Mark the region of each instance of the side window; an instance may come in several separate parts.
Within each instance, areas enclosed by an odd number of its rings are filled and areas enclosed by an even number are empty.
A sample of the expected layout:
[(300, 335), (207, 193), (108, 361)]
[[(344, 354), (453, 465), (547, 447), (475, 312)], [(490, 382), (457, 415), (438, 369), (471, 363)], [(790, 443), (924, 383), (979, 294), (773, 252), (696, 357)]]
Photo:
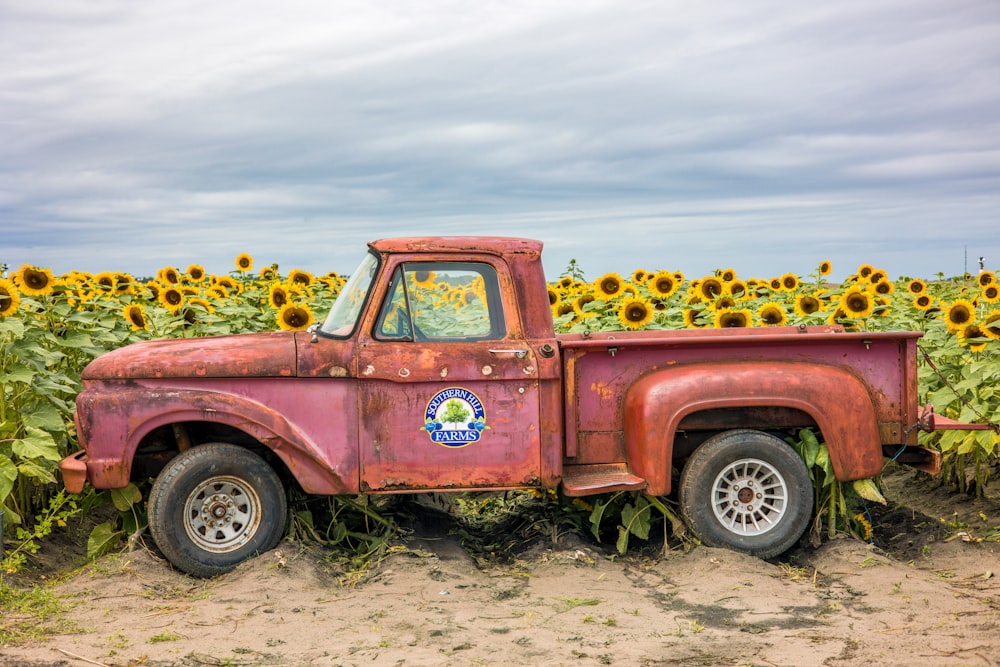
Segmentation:
[(395, 273), (376, 326), (376, 338), (383, 340), (451, 341), (500, 339), (507, 335), (496, 271), (489, 264), (466, 262), (421, 262), (403, 264)]
[(401, 272), (398, 268), (394, 273), (391, 286), (380, 314), (376, 328), (378, 339), (389, 340), (412, 340), (411, 320), (409, 315), (406, 294)]

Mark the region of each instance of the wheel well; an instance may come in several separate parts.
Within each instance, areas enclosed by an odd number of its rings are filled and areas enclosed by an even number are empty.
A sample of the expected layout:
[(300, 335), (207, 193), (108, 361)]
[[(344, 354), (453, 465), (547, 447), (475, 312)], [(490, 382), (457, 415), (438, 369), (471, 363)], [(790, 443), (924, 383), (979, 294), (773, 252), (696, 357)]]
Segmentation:
[(687, 459), (700, 445), (713, 436), (726, 431), (741, 429), (750, 429), (766, 432), (781, 438), (795, 435), (799, 428), (817, 427), (816, 421), (808, 413), (794, 408), (775, 406), (771, 407), (733, 407), (709, 409), (695, 412), (685, 416), (679, 424), (674, 440), (673, 456), (674, 464), (678, 469), (682, 468)]
[(203, 421), (189, 421), (162, 425), (152, 430), (142, 439), (134, 455), (130, 479), (137, 482), (156, 477), (169, 461), (185, 449), (213, 442), (223, 442), (233, 444), (250, 450), (261, 456), (276, 472), (286, 486), (290, 483), (297, 483), (284, 462), (267, 447), (254, 437), (239, 429), (228, 424)]

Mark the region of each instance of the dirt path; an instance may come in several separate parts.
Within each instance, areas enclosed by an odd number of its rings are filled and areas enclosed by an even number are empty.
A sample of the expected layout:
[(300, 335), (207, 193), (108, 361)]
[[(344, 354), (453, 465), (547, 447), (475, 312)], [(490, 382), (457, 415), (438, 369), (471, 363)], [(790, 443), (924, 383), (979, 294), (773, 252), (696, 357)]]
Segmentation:
[[(7, 665), (400, 665), (989, 665), (1000, 664), (1000, 543), (964, 541), (938, 519), (969, 523), (968, 536), (975, 539), (977, 528), (1000, 524), (1000, 501), (971, 501), (925, 485), (914, 487), (908, 478), (895, 480), (889, 494), (895, 505), (875, 514), (876, 535), (888, 551), (851, 539), (837, 539), (816, 549), (804, 549), (771, 563), (729, 551), (700, 547), (659, 558), (614, 558), (600, 547), (569, 536), (555, 545), (537, 545), (513, 564), (480, 569), (442, 523), (422, 526), (364, 582), (348, 584), (323, 560), (321, 551), (285, 542), (280, 548), (211, 581), (197, 580), (174, 572), (147, 551), (106, 558), (54, 588), (75, 605), (72, 616), (80, 631), (31, 645), (0, 648), (0, 664)], [(931, 516), (921, 516), (916, 499)]]

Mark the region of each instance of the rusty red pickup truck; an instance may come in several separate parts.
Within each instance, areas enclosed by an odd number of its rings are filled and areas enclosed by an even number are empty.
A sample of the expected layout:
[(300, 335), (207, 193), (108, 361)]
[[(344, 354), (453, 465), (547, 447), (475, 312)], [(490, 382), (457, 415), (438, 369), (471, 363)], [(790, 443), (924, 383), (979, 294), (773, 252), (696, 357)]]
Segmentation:
[(156, 477), (148, 499), (149, 528), (156, 544), (174, 566), (199, 577), (223, 573), (251, 555), (276, 547), (287, 526), (286, 485), (296, 484), (308, 494), (363, 494), (560, 488), (571, 497), (628, 489), (663, 496), (676, 490), (684, 519), (703, 542), (772, 558), (793, 546), (810, 523), (814, 491), (804, 462), (781, 437), (804, 427), (816, 427), (827, 444), (837, 479), (847, 481), (879, 475), (886, 455), (933, 472), (939, 465), (939, 454), (916, 446), (916, 425), (926, 429), (956, 426), (917, 407), (916, 332), (848, 333), (836, 326), (555, 334), (538, 240), (493, 237), (421, 237), (374, 241), (341, 291), (324, 322), (306, 332), (253, 333), (210, 338), (140, 342), (100, 356), (82, 372), (84, 389), (75, 402), (77, 431), (82, 450), (61, 462), (65, 488), (78, 493), (87, 481), (98, 489), (122, 488), (131, 481)]

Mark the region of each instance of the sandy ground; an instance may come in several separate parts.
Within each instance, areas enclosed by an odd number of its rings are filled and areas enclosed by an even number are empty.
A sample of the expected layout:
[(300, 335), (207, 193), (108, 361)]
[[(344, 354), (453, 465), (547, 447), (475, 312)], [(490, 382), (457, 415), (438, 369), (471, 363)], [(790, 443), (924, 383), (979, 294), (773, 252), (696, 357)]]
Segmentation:
[(394, 553), (361, 581), (349, 581), (324, 560), (322, 550), (288, 542), (224, 576), (204, 581), (178, 574), (146, 549), (103, 559), (53, 587), (70, 603), (77, 632), (26, 645), (0, 647), (1, 665), (184, 665), (392, 665), (790, 665), (1000, 665), (1000, 543), (968, 541), (942, 521), (968, 523), (967, 539), (1000, 523), (1000, 500), (972, 500), (897, 474), (889, 489), (890, 507), (874, 513), (877, 546), (846, 537), (795, 551), (771, 562), (714, 548), (677, 549), (664, 557), (642, 556), (614, 557), (612, 550), (573, 535), (536, 545), (509, 564), (480, 567), (450, 532), (446, 514), (424, 514)]

